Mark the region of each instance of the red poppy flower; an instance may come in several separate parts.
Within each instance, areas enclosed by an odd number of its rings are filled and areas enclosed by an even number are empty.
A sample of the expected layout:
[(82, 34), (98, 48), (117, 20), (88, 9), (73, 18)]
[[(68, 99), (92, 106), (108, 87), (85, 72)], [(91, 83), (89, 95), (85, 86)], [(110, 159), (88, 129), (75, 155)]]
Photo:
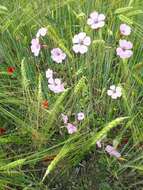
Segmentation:
[(8, 67), (7, 69), (7, 73), (10, 75), (12, 75), (14, 73), (15, 69), (15, 67)]
[(6, 131), (6, 129), (4, 128), (0, 128), (0, 135), (3, 135)]
[(43, 108), (47, 109), (49, 104), (47, 100), (43, 101), (42, 105), (43, 107)]

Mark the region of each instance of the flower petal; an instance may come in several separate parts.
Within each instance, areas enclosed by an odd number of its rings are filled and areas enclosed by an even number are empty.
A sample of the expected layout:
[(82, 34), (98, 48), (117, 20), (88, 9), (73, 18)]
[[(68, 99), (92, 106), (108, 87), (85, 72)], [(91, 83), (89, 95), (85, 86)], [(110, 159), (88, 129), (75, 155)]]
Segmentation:
[(50, 69), (49, 68), (46, 72), (46, 78), (48, 78), (48, 79), (53, 77), (53, 71)]
[(112, 90), (108, 90), (107, 92), (108, 96), (112, 96), (113, 92)]
[(91, 13), (90, 16), (92, 19), (98, 19), (98, 14), (99, 16), (98, 12), (95, 11)]
[(61, 114), (63, 122), (65, 123), (63, 124), (67, 124), (68, 120), (68, 116), (63, 114)]
[(104, 21), (106, 17), (105, 16), (104, 14), (99, 14), (98, 17), (98, 21)]
[(129, 50), (124, 50), (123, 52), (123, 50), (119, 53), (117, 54), (121, 57), (119, 58), (125, 59), (129, 58), (133, 55), (133, 51)]
[(79, 53), (80, 51), (80, 45), (78, 43), (77, 45), (73, 45), (73, 47), (72, 48), (75, 53)]
[(111, 95), (112, 99), (117, 99), (117, 97), (118, 97), (116, 93), (114, 93)]
[(129, 41), (125, 40), (120, 40), (119, 43), (121, 48), (124, 49), (132, 49), (133, 48), (133, 44)]
[(89, 25), (92, 25), (94, 22), (95, 21), (91, 18), (90, 17), (87, 21), (88, 26)]
[(87, 38), (86, 36), (83, 42), (84, 45), (89, 46), (91, 43), (91, 38), (87, 36)]
[(78, 35), (79, 40), (84, 40), (85, 36), (86, 38), (86, 33), (84, 32), (80, 32)]
[(58, 78), (55, 79), (55, 84), (60, 85), (61, 85), (61, 80)]
[(49, 78), (48, 81), (48, 83), (54, 85), (55, 83), (53, 78)]
[(114, 91), (116, 88), (116, 86), (115, 85), (111, 85), (110, 88), (110, 89)]
[(88, 50), (87, 46), (84, 45), (80, 45), (79, 53), (80, 52), (82, 54), (86, 53)]
[(99, 28), (99, 24), (97, 23), (95, 23), (91, 25), (91, 28), (94, 29), (98, 29)]
[(80, 41), (78, 35), (75, 35), (72, 40), (73, 43), (80, 43)]
[(104, 21), (101, 21), (98, 23), (98, 27), (101, 28), (105, 25), (105, 22)]

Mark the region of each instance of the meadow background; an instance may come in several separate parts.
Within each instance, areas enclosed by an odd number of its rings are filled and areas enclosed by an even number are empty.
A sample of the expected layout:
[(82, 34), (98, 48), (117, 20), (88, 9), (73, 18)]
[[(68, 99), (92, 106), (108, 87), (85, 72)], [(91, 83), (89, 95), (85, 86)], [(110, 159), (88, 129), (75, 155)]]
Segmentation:
[[(143, 0), (29, 0), (0, 0), (0, 128), (0, 190), (95, 190), (143, 190)], [(123, 23), (128, 24), (132, 29), (131, 37), (127, 37), (133, 44), (133, 56), (125, 62), (116, 55), (116, 48), (121, 37), (119, 31), (119, 26)], [(92, 43), (88, 51), (85, 55), (75, 55), (72, 49), (72, 36), (84, 30), (92, 38)], [(55, 94), (49, 91), (45, 72), (49, 67), (60, 76), (65, 84), (66, 91), (60, 94)], [(70, 136), (64, 127), (61, 118), (61, 113), (69, 114), (70, 120), (74, 122), (76, 114), (81, 111), (85, 113), (85, 117), (84, 121), (78, 124), (78, 132)], [(30, 49), (30, 44), (37, 31), (40, 27), (46, 27), (48, 31), (47, 35), (42, 39), (42, 43), (46, 45), (42, 50), (38, 57), (34, 57)], [(100, 30), (94, 31), (86, 24), (88, 15), (95, 10), (106, 14), (106, 25)], [(53, 47), (60, 47), (67, 55), (66, 63), (56, 64), (51, 59), (50, 52)], [(107, 95), (107, 91), (112, 84), (121, 84), (123, 92), (121, 99), (113, 100)], [(106, 144), (114, 144), (123, 157), (120, 160), (108, 155), (105, 151)], [(10, 66), (15, 68), (15, 72), (11, 75), (6, 71)], [(95, 143), (102, 138), (102, 147), (100, 150)], [(48, 100), (48, 108), (46, 109), (41, 106), (44, 100)]]

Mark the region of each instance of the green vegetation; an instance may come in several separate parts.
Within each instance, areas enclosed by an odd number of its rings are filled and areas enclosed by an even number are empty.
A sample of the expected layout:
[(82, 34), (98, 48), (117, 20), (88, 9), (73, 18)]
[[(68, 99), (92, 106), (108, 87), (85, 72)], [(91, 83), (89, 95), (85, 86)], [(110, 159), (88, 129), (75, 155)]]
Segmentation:
[[(99, 190), (143, 190), (143, 0), (25, 0), (0, 0), (0, 146), (0, 190)], [(125, 38), (133, 43), (133, 56), (125, 62), (116, 55), (116, 49), (121, 37), (119, 29), (121, 23), (126, 23), (132, 28), (132, 32), (130, 36)], [(92, 43), (85, 55), (75, 54), (72, 50), (72, 39), (74, 35), (83, 31), (91, 37)], [(60, 94), (55, 94), (48, 89), (48, 84), (45, 73), (48, 68), (52, 69), (64, 82), (66, 90)], [(46, 27), (48, 30), (47, 35), (41, 39), (43, 45), (48, 45), (43, 48), (38, 57), (34, 57), (30, 49), (30, 44), (36, 33), (40, 27)], [(78, 132), (72, 135), (68, 134), (61, 118), (61, 113), (67, 114), (73, 123), (75, 119), (75, 115), (81, 111), (85, 113), (85, 119), (78, 123)], [(96, 10), (106, 15), (106, 23), (104, 27), (97, 31), (92, 30), (87, 24), (87, 19), (90, 13)], [(54, 47), (59, 47), (66, 53), (67, 58), (65, 62), (61, 64), (54, 63), (51, 58), (50, 52)], [(122, 86), (122, 97), (116, 100), (111, 99), (107, 94), (107, 90), (113, 84)], [(105, 150), (105, 146), (109, 144), (115, 146), (122, 156), (120, 159), (110, 156)], [(44, 100), (48, 100), (48, 109), (43, 108), (42, 104)], [(15, 71), (11, 75), (6, 71), (10, 67), (14, 67)], [(98, 140), (102, 140), (102, 149), (98, 148), (96, 144)]]

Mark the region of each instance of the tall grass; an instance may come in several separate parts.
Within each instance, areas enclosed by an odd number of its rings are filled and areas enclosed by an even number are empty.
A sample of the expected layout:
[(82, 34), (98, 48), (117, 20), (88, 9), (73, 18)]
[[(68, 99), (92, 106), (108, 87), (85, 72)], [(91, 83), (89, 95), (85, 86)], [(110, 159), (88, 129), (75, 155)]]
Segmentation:
[[(112, 190), (136, 189), (141, 190), (143, 185), (142, 179), (143, 163), (142, 147), (143, 139), (143, 69), (143, 50), (142, 46), (143, 32), (143, 2), (139, 0), (48, 0), (18, 0), (12, 1), (10, 0), (0, 1), (0, 118), (1, 127), (6, 129), (6, 133), (0, 135), (0, 171), (1, 175), (0, 180), (0, 190), (15, 189), (31, 190), (62, 189), (66, 190), (75, 189), (114, 189)], [(121, 23), (127, 23), (132, 29), (132, 34), (128, 38), (134, 45), (133, 49), (134, 53), (133, 57), (125, 62), (118, 58), (115, 53), (118, 42), (121, 37), (119, 33), (119, 27)], [(86, 55), (80, 56), (74, 54), (72, 50), (72, 37), (80, 31), (84, 31), (92, 38), (92, 43)], [(49, 68), (53, 69), (66, 83), (66, 91), (58, 96), (49, 91), (45, 71)], [(78, 127), (78, 133), (71, 135), (67, 134), (60, 117), (62, 112), (69, 115), (73, 118), (80, 111), (84, 112), (86, 116), (84, 121)], [(48, 28), (48, 35), (42, 39), (43, 44), (46, 44), (48, 48), (42, 49), (39, 57), (35, 59), (30, 50), (30, 42), (39, 28), (44, 26)], [(86, 23), (89, 14), (95, 10), (103, 13), (107, 16), (105, 28), (96, 32), (90, 29)], [(60, 47), (67, 55), (67, 59), (65, 63), (61, 64), (56, 64), (52, 62), (50, 55), (50, 50), (55, 47)], [(123, 94), (121, 99), (114, 101), (107, 95), (108, 87), (113, 84), (120, 84), (123, 90)], [(122, 160), (118, 160), (111, 157), (105, 153), (104, 148), (107, 144), (115, 143), (122, 155)], [(93, 165), (87, 158), (88, 156), (92, 158), (96, 165), (97, 172), (93, 173), (87, 169), (85, 176), (87, 182), (79, 172), (75, 177), (73, 172), (79, 168), (84, 168), (83, 160), (87, 161), (86, 168)], [(9, 76), (6, 69), (10, 66), (17, 68), (13, 75)], [(103, 138), (103, 147), (100, 151), (96, 146), (96, 142)], [(49, 104), (48, 109), (44, 109), (41, 105), (44, 100), (48, 100)], [(44, 162), (45, 158), (49, 159), (51, 161)], [(93, 180), (96, 175), (96, 182)]]

